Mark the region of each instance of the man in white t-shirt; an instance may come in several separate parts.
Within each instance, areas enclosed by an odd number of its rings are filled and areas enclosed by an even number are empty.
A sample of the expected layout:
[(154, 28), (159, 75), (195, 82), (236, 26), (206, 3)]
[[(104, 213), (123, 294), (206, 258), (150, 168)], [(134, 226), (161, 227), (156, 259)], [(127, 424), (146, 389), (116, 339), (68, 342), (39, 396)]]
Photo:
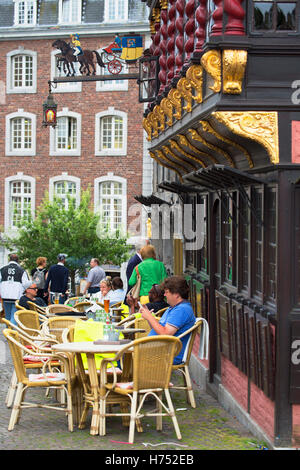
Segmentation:
[(83, 295), (85, 295), (87, 291), (88, 293), (92, 294), (96, 293), (100, 291), (100, 284), (101, 280), (105, 279), (106, 275), (105, 272), (100, 266), (99, 260), (96, 258), (92, 258), (90, 262), (91, 269), (90, 270), (88, 274), (87, 281), (86, 285), (83, 291)]

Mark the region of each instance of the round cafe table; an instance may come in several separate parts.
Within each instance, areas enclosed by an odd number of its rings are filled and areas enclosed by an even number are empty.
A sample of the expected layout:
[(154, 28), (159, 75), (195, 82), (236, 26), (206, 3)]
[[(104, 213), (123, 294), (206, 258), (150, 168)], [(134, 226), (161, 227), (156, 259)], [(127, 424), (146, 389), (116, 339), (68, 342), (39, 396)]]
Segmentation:
[[(100, 394), (99, 374), (97, 372), (95, 354), (112, 354), (112, 357), (124, 347), (128, 345), (128, 343), (116, 342), (104, 342), (104, 341), (99, 344), (95, 344), (92, 342), (77, 342), (56, 344), (51, 347), (54, 352), (72, 353), (75, 354), (79, 377), (83, 388), (83, 395), (84, 407), (80, 419), (79, 428), (82, 429), (85, 427), (85, 423), (89, 407), (92, 406), (92, 417), (90, 429), (90, 434), (95, 435), (99, 434), (100, 414), (99, 406)], [(122, 376), (127, 373), (129, 366), (129, 354), (126, 354), (127, 358), (124, 359)], [(86, 354), (88, 369), (88, 376), (86, 373), (82, 359), (82, 354)]]

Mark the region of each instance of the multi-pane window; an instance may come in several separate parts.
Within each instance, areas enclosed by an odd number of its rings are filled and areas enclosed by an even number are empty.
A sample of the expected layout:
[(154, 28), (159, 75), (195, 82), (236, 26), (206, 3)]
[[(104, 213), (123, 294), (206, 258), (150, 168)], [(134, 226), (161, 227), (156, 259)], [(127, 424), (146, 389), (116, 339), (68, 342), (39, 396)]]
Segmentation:
[[(96, 90), (100, 91), (111, 90), (128, 90), (128, 81), (122, 79), (120, 80), (105, 80), (96, 82)], [(101, 56), (102, 60), (105, 65), (105, 68), (97, 66), (97, 74), (111, 76), (111, 74), (108, 69), (108, 64), (111, 57), (106, 54), (107, 53), (102, 53)], [(122, 64), (122, 69), (120, 73), (124, 74), (128, 72), (128, 69), (126, 65)]]
[(267, 252), (266, 273), (267, 277), (266, 284), (266, 295), (268, 299), (275, 303), (276, 299), (276, 289), (277, 277), (276, 273), (277, 263), (277, 241), (276, 230), (277, 226), (276, 203), (276, 192), (274, 189), (268, 191), (268, 195), (267, 202), (268, 200), (266, 215), (268, 222), (267, 247)]
[(297, 29), (296, 16), (296, 12), (297, 2), (293, 2), (281, 0), (281, 1), (273, 0), (275, 1), (254, 1), (253, 29), (257, 31), (294, 31)]
[(109, 21), (123, 21), (127, 19), (128, 17), (128, 0), (106, 0), (106, 20)]
[(11, 120), (11, 126), (10, 151), (18, 150), (16, 151), (29, 150), (32, 148), (32, 123), (31, 119), (24, 117), (19, 117)]
[(247, 290), (249, 286), (249, 232), (250, 222), (249, 209), (246, 202), (243, 200), (240, 204), (240, 215), (241, 237), (241, 287), (243, 290)]
[(80, 23), (81, 19), (81, 0), (60, 0), (60, 22), (66, 24), (71, 24)]
[(101, 150), (117, 150), (123, 148), (123, 118), (119, 116), (106, 116), (101, 119), (101, 124), (100, 129), (101, 137), (100, 144)]
[(102, 218), (102, 223), (105, 228), (113, 232), (122, 228), (123, 216), (123, 206), (122, 202), (123, 196), (123, 190), (122, 183), (114, 181), (106, 181), (101, 183), (100, 182), (99, 193), (99, 203), (100, 211)]
[(18, 225), (23, 218), (27, 220), (30, 218), (32, 211), (32, 186), (30, 182), (24, 181), (12, 181), (10, 185), (10, 199), (9, 203), (10, 209), (10, 226), (14, 228), (18, 227)]
[(36, 0), (30, 0), (20, 1), (16, 0), (15, 3), (15, 25), (19, 25), (26, 26), (34, 25), (36, 22)]
[(76, 197), (76, 183), (71, 181), (58, 181), (54, 183), (54, 192), (55, 196), (59, 198), (61, 201), (63, 206), (67, 209), (69, 204), (69, 199), (70, 197), (75, 199)]
[(232, 241), (233, 243), (232, 236), (233, 236), (232, 231), (232, 199), (225, 195), (224, 200), (224, 219), (223, 223), (224, 227), (224, 277), (227, 282), (232, 282), (232, 266), (233, 250)]
[(16, 55), (12, 57), (12, 64), (11, 71), (12, 69), (11, 80), (11, 88), (17, 89), (18, 88), (31, 88), (33, 85), (33, 57), (26, 55)]
[(66, 151), (71, 150), (77, 150), (77, 119), (72, 117), (66, 116), (57, 118), (56, 139), (56, 150), (62, 150)]
[(263, 229), (262, 225), (263, 213), (263, 195), (261, 191), (256, 190), (254, 196), (254, 206), (255, 210), (254, 227), (254, 290), (254, 294), (261, 295), (263, 291), (263, 262), (262, 264), (263, 256)]
[(207, 217), (208, 213), (207, 206), (207, 196), (205, 196), (202, 201), (202, 202), (204, 206), (203, 214), (204, 212), (203, 225), (200, 229), (203, 233), (203, 246), (201, 250), (200, 251), (200, 269), (205, 272), (208, 272), (208, 259), (207, 230)]

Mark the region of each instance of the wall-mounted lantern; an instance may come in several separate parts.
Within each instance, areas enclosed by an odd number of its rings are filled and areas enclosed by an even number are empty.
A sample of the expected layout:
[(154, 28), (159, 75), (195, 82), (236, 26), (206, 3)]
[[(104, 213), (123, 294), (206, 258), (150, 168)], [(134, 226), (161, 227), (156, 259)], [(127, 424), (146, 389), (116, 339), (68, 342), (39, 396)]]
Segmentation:
[(57, 121), (56, 122), (57, 112), (57, 105), (54, 100), (53, 96), (51, 92), (51, 81), (48, 81), (49, 89), (49, 94), (47, 98), (46, 102), (43, 103), (43, 119), (42, 126), (44, 127), (53, 126), (51, 127), (56, 127)]

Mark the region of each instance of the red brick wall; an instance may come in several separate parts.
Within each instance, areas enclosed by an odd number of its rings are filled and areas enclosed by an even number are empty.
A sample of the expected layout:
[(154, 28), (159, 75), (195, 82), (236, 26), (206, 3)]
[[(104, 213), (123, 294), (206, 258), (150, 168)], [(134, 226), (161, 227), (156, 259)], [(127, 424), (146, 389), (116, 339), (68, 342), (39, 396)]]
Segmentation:
[[(274, 404), (256, 385), (251, 382), (250, 393), (250, 407), (249, 411), (250, 416), (258, 425), (270, 438), (274, 438)], [(221, 370), (222, 384), (225, 388), (245, 411), (248, 412), (248, 377), (244, 374), (226, 358), (222, 355), (221, 366)]]
[[(37, 94), (6, 94), (6, 105), (0, 105), (0, 201), (0, 225), (4, 225), (4, 181), (6, 177), (13, 175), (20, 171), (36, 178), (36, 208), (41, 202), (45, 189), (49, 190), (49, 178), (60, 174), (64, 170), (70, 175), (80, 177), (82, 189), (86, 189), (89, 183), (93, 184), (94, 179), (110, 172), (127, 179), (127, 187), (128, 207), (135, 202), (133, 196), (141, 193), (142, 180), (143, 134), (142, 121), (143, 105), (138, 103), (138, 86), (135, 80), (129, 80), (128, 91), (101, 92), (96, 90), (96, 82), (82, 82), (82, 93), (55, 93), (54, 98), (58, 105), (58, 112), (65, 106), (71, 111), (80, 113), (82, 117), (81, 134), (81, 156), (65, 156), (49, 157), (49, 129), (42, 129), (42, 103), (46, 100), (48, 93), (48, 80), (50, 79), (51, 45), (54, 39), (48, 40), (12, 41), (2, 41), (0, 61), (1, 79), (5, 82), (6, 72), (6, 54), (20, 46), (37, 52)], [(106, 109), (110, 106), (127, 113), (128, 124), (127, 156), (121, 157), (95, 157), (95, 114)], [(10, 113), (15, 112), (21, 107), (27, 112), (35, 113), (37, 117), (36, 132), (36, 157), (11, 157), (5, 156), (5, 116)], [(112, 37), (104, 38), (87, 38), (81, 37), (81, 46), (86, 49), (98, 49), (111, 43)]]

